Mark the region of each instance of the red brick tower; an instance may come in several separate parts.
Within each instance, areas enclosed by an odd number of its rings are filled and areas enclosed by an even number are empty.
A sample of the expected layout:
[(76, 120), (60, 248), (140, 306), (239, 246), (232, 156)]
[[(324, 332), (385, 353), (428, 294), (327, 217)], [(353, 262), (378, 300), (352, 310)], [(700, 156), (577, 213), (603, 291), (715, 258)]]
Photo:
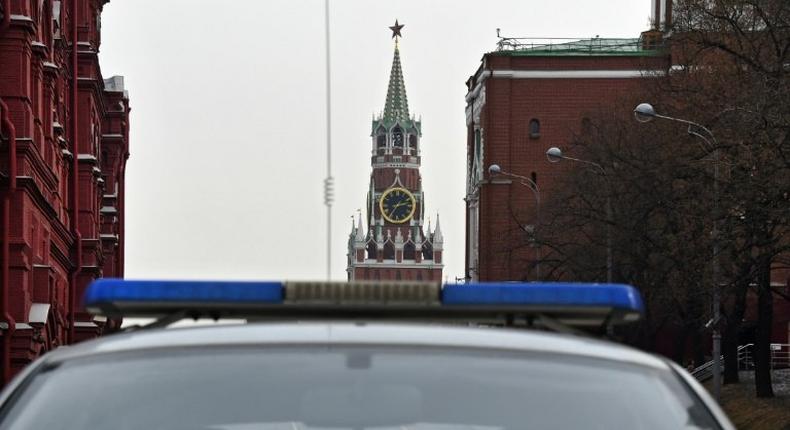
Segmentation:
[(428, 221), (427, 229), (423, 230), (425, 202), (420, 173), (421, 122), (410, 115), (401, 65), (398, 40), (402, 26), (397, 24), (391, 28), (396, 39), (392, 67), (384, 112), (372, 121), (372, 142), (371, 161), (372, 169), (367, 200), (367, 232), (363, 227), (361, 214), (357, 226), (352, 226), (348, 246), (348, 280), (410, 280), (441, 281), (443, 238), (437, 214), (436, 227), (433, 232)]
[(14, 0), (0, 4), (0, 152), (0, 204), (3, 210), (0, 225), (0, 355), (3, 381), (41, 354), (60, 345), (95, 337), (118, 324), (88, 315), (81, 306), (82, 293), (91, 281), (102, 276), (123, 277), (124, 173), (128, 156), (129, 104), (122, 77), (103, 78), (99, 65), (100, 19), (105, 0)]

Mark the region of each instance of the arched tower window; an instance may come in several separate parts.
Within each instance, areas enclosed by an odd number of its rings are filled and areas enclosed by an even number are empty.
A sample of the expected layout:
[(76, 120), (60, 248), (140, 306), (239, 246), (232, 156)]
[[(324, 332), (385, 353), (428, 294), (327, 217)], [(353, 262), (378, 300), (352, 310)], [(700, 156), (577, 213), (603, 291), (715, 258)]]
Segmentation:
[(379, 126), (376, 130), (374, 141), (376, 151), (380, 153), (386, 149), (387, 143), (387, 130), (384, 126)]
[(540, 123), (538, 119), (534, 118), (530, 120), (529, 127), (529, 132), (530, 138), (535, 139), (540, 137)]
[(423, 258), (425, 260), (432, 260), (433, 258), (433, 253), (432, 244), (428, 242), (427, 242), (422, 246)]
[(409, 136), (409, 146), (413, 152), (414, 155), (416, 155), (418, 150), (418, 140), (416, 135), (414, 134), (413, 134)]
[(414, 244), (410, 243), (406, 243), (404, 247), (404, 253), (403, 258), (406, 260), (414, 260), (415, 258), (415, 248)]
[(399, 127), (397, 125), (393, 131), (393, 146), (397, 148), (403, 148), (404, 141), (404, 137), (402, 129)]
[(387, 242), (384, 246), (384, 259), (391, 260), (395, 259), (395, 250), (394, 246), (391, 242)]

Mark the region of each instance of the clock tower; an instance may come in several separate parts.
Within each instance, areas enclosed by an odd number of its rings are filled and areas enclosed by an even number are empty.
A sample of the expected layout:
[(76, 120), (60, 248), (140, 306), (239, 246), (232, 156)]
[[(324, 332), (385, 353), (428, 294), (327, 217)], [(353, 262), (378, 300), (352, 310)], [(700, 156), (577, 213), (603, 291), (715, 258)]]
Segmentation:
[(384, 112), (373, 118), (371, 130), (371, 172), (364, 220), (368, 226), (363, 225), (362, 213), (352, 227), (348, 245), (348, 280), (358, 280), (442, 281), (443, 240), (438, 214), (435, 223), (435, 228), (432, 232), (430, 220), (425, 221), (425, 201), (419, 168), (421, 164), (421, 121), (410, 115), (401, 64), (398, 39), (403, 26), (397, 23), (391, 28), (395, 40), (394, 53)]

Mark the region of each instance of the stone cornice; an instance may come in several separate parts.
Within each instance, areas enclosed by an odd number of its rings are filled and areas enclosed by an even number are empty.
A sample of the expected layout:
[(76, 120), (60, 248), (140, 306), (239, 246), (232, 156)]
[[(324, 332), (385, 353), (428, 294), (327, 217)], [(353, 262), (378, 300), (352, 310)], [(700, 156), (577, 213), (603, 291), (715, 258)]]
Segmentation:
[(33, 140), (30, 138), (17, 138), (17, 156), (22, 155), (27, 160), (37, 176), (43, 180), (48, 185), (52, 188), (57, 188), (58, 184), (58, 180), (55, 174), (44, 161), (41, 157), (39, 152), (35, 147)]
[(17, 182), (18, 186), (28, 192), (28, 193), (36, 205), (51, 219), (57, 219), (58, 213), (42, 193), (32, 177), (26, 176), (17, 176)]

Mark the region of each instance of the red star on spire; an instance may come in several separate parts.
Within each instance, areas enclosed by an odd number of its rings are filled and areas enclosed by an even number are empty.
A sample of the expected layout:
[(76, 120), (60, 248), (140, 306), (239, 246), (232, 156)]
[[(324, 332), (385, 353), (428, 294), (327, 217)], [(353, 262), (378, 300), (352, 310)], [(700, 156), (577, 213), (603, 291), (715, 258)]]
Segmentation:
[(399, 25), (397, 18), (394, 26), (390, 26), (389, 29), (391, 29), (393, 33), (392, 36), (393, 38), (398, 37), (402, 37), (401, 33), (401, 29), (406, 26), (404, 25)]

